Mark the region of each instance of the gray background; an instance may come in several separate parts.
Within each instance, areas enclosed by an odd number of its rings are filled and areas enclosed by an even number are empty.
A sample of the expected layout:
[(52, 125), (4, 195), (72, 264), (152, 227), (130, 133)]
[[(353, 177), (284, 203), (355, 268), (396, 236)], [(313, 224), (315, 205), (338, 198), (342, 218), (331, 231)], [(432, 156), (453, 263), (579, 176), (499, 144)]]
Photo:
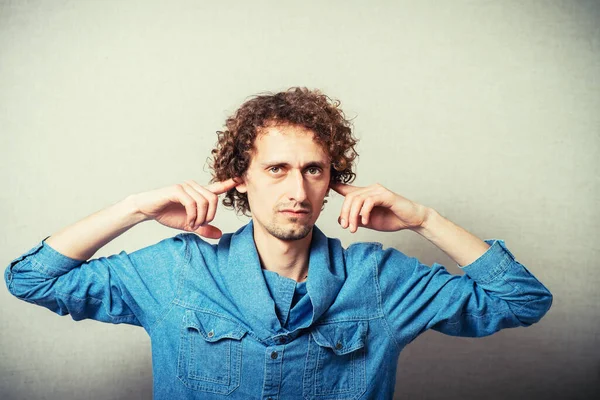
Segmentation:
[[(193, 179), (204, 184), (210, 179), (205, 162), (226, 117), (250, 95), (301, 85), (319, 89), (340, 100), (347, 115), (352, 117), (360, 141), (357, 185), (381, 184), (410, 199), (429, 206), (483, 239), (502, 238), (511, 250), (554, 294), (554, 304), (544, 320), (528, 328), (510, 329), (481, 339), (455, 338), (428, 331), (409, 346), (400, 356), (396, 399), (576, 399), (597, 394), (600, 374), (598, 285), (599, 229), (600, 84), (600, 3), (588, 1), (472, 1), (402, 2), (391, 1), (267, 2), (255, 1), (171, 2), (125, 1), (0, 1), (0, 202), (1, 211), (0, 260), (4, 266), (48, 235), (131, 194)], [(76, 322), (19, 300), (0, 289), (0, 399), (146, 399), (152, 396), (149, 337), (141, 328), (88, 321)], [(453, 262), (427, 240), (411, 232), (384, 233), (362, 230), (353, 235), (336, 225), (342, 196), (334, 195), (317, 223), (327, 235), (341, 238), (345, 246), (355, 241), (380, 241), (428, 263), (438, 262), (460, 274)], [(149, 221), (129, 231), (100, 250), (94, 257), (142, 248), (178, 232)], [(237, 230), (247, 220), (221, 208), (214, 223), (226, 232)]]

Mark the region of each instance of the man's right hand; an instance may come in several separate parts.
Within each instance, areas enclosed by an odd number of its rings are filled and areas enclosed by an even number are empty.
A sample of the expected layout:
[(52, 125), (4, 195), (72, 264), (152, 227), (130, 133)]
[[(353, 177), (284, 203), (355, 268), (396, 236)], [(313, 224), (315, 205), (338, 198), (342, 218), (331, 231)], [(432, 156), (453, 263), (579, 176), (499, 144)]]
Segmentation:
[(231, 178), (225, 181), (216, 182), (203, 187), (194, 181), (189, 180), (181, 184), (177, 184), (163, 188), (137, 194), (131, 196), (131, 200), (136, 207), (138, 212), (144, 216), (146, 220), (152, 219), (168, 227), (196, 233), (204, 237), (217, 239), (222, 236), (221, 230), (209, 223), (214, 219), (218, 204), (218, 196), (239, 185)]

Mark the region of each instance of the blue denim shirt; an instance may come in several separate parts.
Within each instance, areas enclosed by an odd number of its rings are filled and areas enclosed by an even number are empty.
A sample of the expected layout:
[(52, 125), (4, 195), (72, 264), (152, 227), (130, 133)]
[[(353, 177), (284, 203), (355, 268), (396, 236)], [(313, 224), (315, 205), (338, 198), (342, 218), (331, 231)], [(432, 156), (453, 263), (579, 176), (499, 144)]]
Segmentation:
[(294, 330), (301, 325), (306, 326), (306, 322), (312, 318), (312, 304), (309, 296), (307, 296), (306, 282), (299, 283), (290, 278), (284, 277), (272, 271), (263, 270), (264, 277), (271, 296), (275, 303), (276, 313), (281, 324), (285, 329)]
[[(429, 329), (456, 336), (482, 337), (504, 328), (532, 325), (550, 309), (552, 295), (508, 250), (502, 240), (486, 240), (492, 246), (477, 260), (463, 268), (464, 275), (452, 275), (440, 264), (429, 267), (393, 248), (383, 249), (380, 243), (355, 243), (344, 249), (338, 239), (326, 237), (315, 225), (311, 244), (306, 294), (290, 309), (290, 285), (266, 284), (253, 238), (253, 225), (251, 221), (234, 233), (224, 234), (217, 244), (210, 244), (193, 233), (182, 233), (129, 254), (125, 252), (82, 262), (60, 254), (43, 241), (6, 267), (5, 278), (9, 291), (20, 299), (43, 306), (60, 315), (70, 314), (74, 320), (89, 318), (112, 323), (126, 323), (142, 326), (151, 337), (154, 399), (392, 399), (398, 358), (402, 349), (420, 334)], [(280, 316), (289, 312), (282, 324)], [(298, 307), (297, 316), (290, 312)]]

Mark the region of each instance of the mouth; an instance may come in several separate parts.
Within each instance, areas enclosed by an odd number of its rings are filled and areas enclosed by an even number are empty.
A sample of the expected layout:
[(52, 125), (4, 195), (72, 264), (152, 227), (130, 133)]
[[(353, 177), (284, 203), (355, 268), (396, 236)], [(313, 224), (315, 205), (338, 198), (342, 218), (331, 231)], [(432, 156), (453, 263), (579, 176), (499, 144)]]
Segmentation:
[(282, 210), (281, 213), (287, 216), (295, 217), (299, 217), (308, 216), (309, 214), (310, 213), (306, 210), (296, 210), (298, 211), (290, 210)]

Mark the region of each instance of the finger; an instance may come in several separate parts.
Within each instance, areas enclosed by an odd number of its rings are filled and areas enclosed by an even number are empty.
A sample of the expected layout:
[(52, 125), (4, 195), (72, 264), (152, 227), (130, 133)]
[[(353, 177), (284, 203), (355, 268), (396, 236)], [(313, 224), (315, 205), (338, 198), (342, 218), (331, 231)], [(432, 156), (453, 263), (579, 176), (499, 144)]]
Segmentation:
[(370, 220), (370, 215), (375, 205), (375, 203), (372, 198), (367, 198), (363, 204), (363, 205), (362, 209), (360, 213), (362, 217), (361, 219), (362, 225), (367, 226)]
[(348, 218), (351, 233), (355, 233), (359, 226), (359, 220), (360, 216), (359, 214), (362, 208), (363, 204), (365, 200), (363, 196), (357, 196), (353, 199)]
[(200, 185), (194, 181), (186, 181), (189, 185), (201, 194), (208, 202), (208, 209), (206, 213), (204, 222), (205, 224), (210, 222), (214, 219), (216, 212), (218, 204), (218, 195), (210, 191), (206, 188)]
[(201, 236), (213, 239), (219, 239), (222, 235), (222, 231), (218, 228), (212, 225), (206, 225), (198, 227), (197, 229), (193, 231)]
[(350, 212), (352, 209), (353, 200), (359, 196), (368, 196), (368, 194), (372, 189), (372, 187), (353, 187), (353, 191), (344, 197), (345, 199), (341, 209), (339, 223), (344, 229), (348, 227), (351, 221)]
[(208, 185), (205, 187), (210, 191), (218, 195), (224, 193), (240, 184), (242, 182), (240, 181), (236, 182), (233, 177), (224, 181), (215, 182)]
[(337, 182), (335, 183), (331, 183), (330, 185), (331, 189), (344, 196), (358, 190), (362, 189), (362, 187), (355, 186), (347, 184)]
[(173, 202), (182, 204), (185, 208), (187, 217), (188, 224), (191, 228), (194, 223), (197, 216), (197, 212), (196, 203), (194, 199), (185, 191), (182, 185), (176, 184), (172, 189), (170, 195), (169, 200)]
[(342, 227), (342, 228), (346, 229), (349, 225), (350, 219), (349, 221), (349, 216), (351, 209), (354, 197), (354, 196), (350, 195), (345, 197), (340, 213), (339, 222)]
[(200, 225), (204, 224), (206, 220), (207, 210), (209, 207), (209, 201), (201, 194), (196, 191), (189, 183), (186, 182), (182, 184), (183, 189), (195, 200), (197, 213), (194, 223), (191, 226), (192, 229), (197, 229)]

